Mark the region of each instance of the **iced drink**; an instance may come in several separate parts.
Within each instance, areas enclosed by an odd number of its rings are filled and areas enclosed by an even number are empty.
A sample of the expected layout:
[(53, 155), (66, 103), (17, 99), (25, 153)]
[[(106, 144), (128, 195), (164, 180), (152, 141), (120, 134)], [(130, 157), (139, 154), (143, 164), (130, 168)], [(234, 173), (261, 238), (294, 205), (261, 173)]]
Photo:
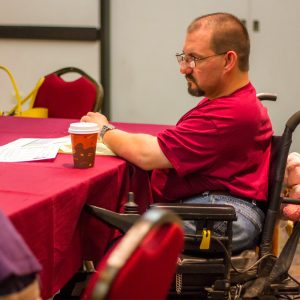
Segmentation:
[(71, 138), (73, 158), (75, 168), (89, 168), (94, 166), (96, 148), (97, 140), (100, 129), (96, 123), (82, 122), (76, 123), (71, 123), (69, 129), (69, 133), (71, 134)]

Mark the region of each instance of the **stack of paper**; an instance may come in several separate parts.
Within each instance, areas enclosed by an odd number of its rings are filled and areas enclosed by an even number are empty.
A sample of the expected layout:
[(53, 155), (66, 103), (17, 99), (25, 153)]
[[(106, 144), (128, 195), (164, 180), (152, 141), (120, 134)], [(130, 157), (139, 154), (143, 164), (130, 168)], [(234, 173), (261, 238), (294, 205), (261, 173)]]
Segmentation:
[[(72, 153), (71, 141), (70, 136), (59, 138), (21, 138), (14, 141), (5, 145), (0, 147), (0, 162), (16, 162), (29, 161), (48, 160), (55, 159), (58, 152), (63, 153)], [(96, 154), (101, 155), (115, 155), (109, 148), (99, 141), (97, 144)]]

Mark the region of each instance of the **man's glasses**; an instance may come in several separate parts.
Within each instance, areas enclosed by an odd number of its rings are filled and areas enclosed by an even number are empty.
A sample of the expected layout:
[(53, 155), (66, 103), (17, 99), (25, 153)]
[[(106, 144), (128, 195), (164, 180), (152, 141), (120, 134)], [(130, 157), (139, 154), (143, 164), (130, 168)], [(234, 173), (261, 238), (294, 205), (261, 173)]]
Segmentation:
[(176, 54), (176, 56), (177, 60), (180, 65), (183, 63), (188, 67), (192, 68), (192, 69), (196, 67), (196, 61), (200, 61), (205, 60), (212, 57), (223, 55), (227, 53), (227, 51), (221, 53), (212, 55), (205, 57), (199, 58), (201, 57), (195, 57), (191, 55), (187, 55), (183, 53), (179, 54)]

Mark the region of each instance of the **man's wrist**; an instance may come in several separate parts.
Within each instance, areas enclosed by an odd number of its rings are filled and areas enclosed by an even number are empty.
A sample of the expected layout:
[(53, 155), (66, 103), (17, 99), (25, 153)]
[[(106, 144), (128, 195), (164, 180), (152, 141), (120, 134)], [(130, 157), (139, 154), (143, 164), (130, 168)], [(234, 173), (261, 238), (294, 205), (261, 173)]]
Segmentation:
[(103, 125), (99, 135), (100, 135), (100, 137), (103, 141), (103, 138), (107, 131), (111, 130), (116, 129), (115, 126), (114, 126), (110, 124), (105, 124), (107, 125)]

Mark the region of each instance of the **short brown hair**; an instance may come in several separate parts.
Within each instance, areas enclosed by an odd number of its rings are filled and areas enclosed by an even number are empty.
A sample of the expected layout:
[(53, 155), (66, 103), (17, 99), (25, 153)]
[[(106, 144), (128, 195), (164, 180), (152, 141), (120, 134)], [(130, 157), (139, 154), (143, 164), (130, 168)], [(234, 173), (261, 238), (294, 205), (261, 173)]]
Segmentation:
[(225, 13), (212, 13), (196, 18), (189, 26), (187, 30), (189, 32), (195, 31), (201, 28), (209, 28), (213, 31), (210, 48), (216, 53), (222, 53), (227, 51), (232, 50), (236, 52), (238, 57), (238, 66), (241, 71), (249, 71), (249, 65), (250, 43), (248, 31), (242, 22), (238, 18), (231, 14)]

